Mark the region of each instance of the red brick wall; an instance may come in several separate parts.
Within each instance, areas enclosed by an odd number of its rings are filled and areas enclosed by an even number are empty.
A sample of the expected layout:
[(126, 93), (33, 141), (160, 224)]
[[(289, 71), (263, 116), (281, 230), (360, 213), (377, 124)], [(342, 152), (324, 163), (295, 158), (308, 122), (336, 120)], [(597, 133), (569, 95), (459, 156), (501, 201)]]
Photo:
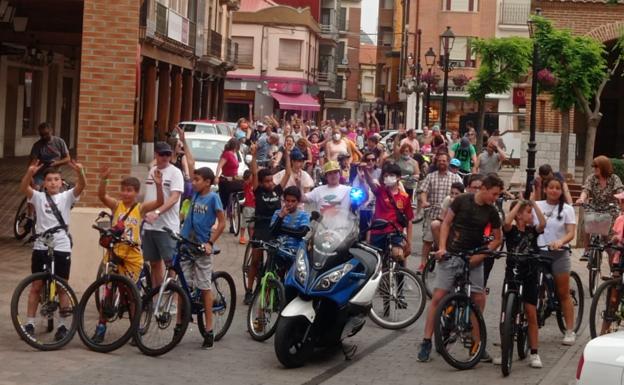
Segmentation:
[(346, 85), (346, 100), (354, 101), (358, 101), (358, 90), (357, 88), (360, 83), (359, 56), (360, 38), (359, 38), (361, 14), (361, 9), (352, 7), (347, 9), (349, 13), (347, 17), (348, 21), (348, 30), (350, 33), (348, 40), (347, 58), (349, 62), (349, 66), (351, 73)]
[[(556, 27), (568, 29), (577, 35), (589, 35), (601, 42), (605, 42), (617, 37), (624, 26), (624, 4), (610, 5), (598, 3), (579, 3), (567, 1), (559, 2), (532, 0), (532, 8), (541, 8), (543, 16), (551, 20)], [(558, 111), (553, 109), (548, 95), (539, 95), (537, 106), (537, 131), (560, 132), (561, 117)], [(530, 86), (525, 93), (527, 100), (526, 121), (528, 126), (530, 117)], [(574, 110), (571, 114), (571, 127), (574, 127)]]
[(105, 165), (111, 168), (114, 176), (111, 185), (118, 186), (119, 177), (130, 174), (133, 137), (133, 128), (136, 72), (138, 44), (139, 14), (139, 2), (132, 0), (119, 0), (112, 2), (96, 0), (84, 0), (84, 10), (78, 127), (77, 158), (86, 168), (88, 187), (81, 201), (82, 206), (99, 206), (96, 194), (100, 168)]

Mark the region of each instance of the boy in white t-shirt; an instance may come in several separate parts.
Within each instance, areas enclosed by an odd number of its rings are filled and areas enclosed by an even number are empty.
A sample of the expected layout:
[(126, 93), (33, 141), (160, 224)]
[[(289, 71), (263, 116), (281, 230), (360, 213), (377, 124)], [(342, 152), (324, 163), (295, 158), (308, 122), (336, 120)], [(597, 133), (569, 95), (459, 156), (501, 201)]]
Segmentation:
[[(84, 170), (81, 164), (72, 162), (68, 164), (77, 174), (77, 182), (74, 188), (61, 192), (63, 181), (59, 170), (55, 168), (48, 168), (42, 172), (44, 191), (36, 191), (31, 186), (33, 176), (38, 173), (44, 165), (36, 160), (28, 169), (21, 181), (20, 190), (25, 194), (36, 213), (37, 220), (35, 227), (36, 234), (41, 234), (54, 228), (58, 229), (54, 234), (54, 243), (55, 274), (68, 281), (71, 262), (70, 256), (72, 247), (68, 229), (71, 207), (78, 199), (86, 184)], [(35, 326), (38, 303), (43, 282), (38, 280), (31, 287), (29, 295), (27, 314), (27, 321), (24, 327), (24, 331), (31, 336), (35, 337)], [(47, 247), (39, 237), (35, 242), (33, 248), (31, 266), (31, 273), (45, 272), (49, 262)], [(61, 306), (59, 313), (58, 327), (54, 337), (57, 342), (64, 339), (68, 332), (62, 310), (70, 305), (66, 292), (62, 291), (59, 294)]]

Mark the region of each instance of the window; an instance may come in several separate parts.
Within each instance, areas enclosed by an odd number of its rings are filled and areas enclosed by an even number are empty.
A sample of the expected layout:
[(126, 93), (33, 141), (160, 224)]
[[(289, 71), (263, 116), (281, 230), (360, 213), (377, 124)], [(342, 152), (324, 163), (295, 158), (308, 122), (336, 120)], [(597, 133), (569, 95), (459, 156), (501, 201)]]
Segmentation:
[(394, 9), (394, 0), (381, 0), (382, 2), (382, 8), (385, 9)]
[(19, 69), (20, 73), (19, 83), (23, 88), (22, 113), (22, 136), (29, 136), (37, 134), (37, 126), (40, 122), (40, 115), (42, 88), (42, 72), (23, 69)]
[(169, 0), (169, 8), (181, 15), (186, 17), (188, 14), (188, 0)]
[(345, 31), (347, 30), (346, 26), (347, 12), (347, 8), (343, 7), (341, 7), (339, 11), (338, 20), (338, 29), (341, 31)]
[(336, 54), (337, 64), (339, 65), (343, 65), (343, 63), (345, 56), (345, 47), (346, 45), (344, 41), (339, 41), (336, 48)]
[(365, 94), (373, 94), (374, 88), (374, 78), (371, 76), (364, 76), (362, 82), (362, 93)]
[(392, 31), (381, 31), (380, 41), (382, 46), (389, 47), (391, 47), (393, 42), (393, 35)]
[(301, 70), (301, 50), (302, 42), (301, 40), (287, 39), (279, 39), (279, 69), (296, 70)]
[[(454, 41), (453, 47), (450, 53), (450, 64), (457, 67), (470, 67), (472, 68), (476, 66), (476, 55), (473, 53), (471, 51), (470, 37), (456, 37)], [(444, 52), (442, 39), (441, 38), (440, 47), (440, 52)]]
[(249, 37), (233, 36), (232, 39), (233, 42), (238, 44), (238, 66), (253, 66), (253, 47), (254, 39), (253, 37)]
[(478, 0), (442, 0), (443, 6), (443, 10), (447, 11), (464, 12), (478, 12)]
[[(344, 80), (343, 76), (337, 76), (336, 81), (335, 88), (335, 92), (329, 92), (326, 94), (326, 98), (335, 99), (343, 99), (343, 86)], [(332, 118), (327, 118), (330, 119)]]

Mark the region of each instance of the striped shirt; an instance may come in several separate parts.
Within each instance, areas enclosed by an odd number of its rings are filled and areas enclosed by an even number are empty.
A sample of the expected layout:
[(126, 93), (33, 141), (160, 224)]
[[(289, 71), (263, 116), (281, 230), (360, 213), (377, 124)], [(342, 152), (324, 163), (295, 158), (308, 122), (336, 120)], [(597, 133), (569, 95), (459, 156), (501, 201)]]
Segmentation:
[[(310, 227), (310, 214), (303, 210), (298, 209), (297, 211), (284, 217), (282, 221), (281, 227), (296, 230), (300, 229), (305, 226)], [(294, 252), (304, 245), (304, 241), (299, 238), (286, 235), (281, 235), (278, 237), (284, 248), (290, 249)], [(280, 210), (276, 210), (271, 220), (271, 227), (276, 222)]]
[(456, 182), (462, 183), (462, 178), (458, 175), (448, 171), (444, 173), (436, 171), (428, 174), (419, 187), (419, 192), (423, 192), (427, 194), (427, 200), (430, 204), (431, 208), (428, 212), (427, 217), (430, 219), (438, 218), (441, 213), (442, 202), (446, 196), (450, 195), (451, 189), (451, 185)]

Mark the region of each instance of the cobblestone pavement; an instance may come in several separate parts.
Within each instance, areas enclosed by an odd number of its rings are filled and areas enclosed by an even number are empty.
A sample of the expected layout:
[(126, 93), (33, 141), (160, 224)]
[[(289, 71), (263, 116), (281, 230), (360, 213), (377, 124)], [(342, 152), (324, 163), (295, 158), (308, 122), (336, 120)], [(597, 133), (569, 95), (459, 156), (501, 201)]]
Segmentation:
[[(216, 269), (229, 271), (234, 277), (240, 292), (234, 322), (227, 335), (210, 351), (199, 350), (201, 339), (196, 326), (192, 324), (180, 345), (167, 355), (157, 358), (144, 357), (137, 349), (127, 346), (108, 354), (97, 354), (86, 349), (77, 336), (64, 350), (46, 353), (33, 350), (19, 339), (10, 321), (9, 303), (14, 286), (29, 273), (30, 249), (10, 237), (10, 222), (3, 217), (0, 223), (0, 256), (3, 268), (0, 272), (0, 370), (0, 385), (57, 384), (240, 384), (411, 384), (465, 384), (468, 379), (478, 379), (480, 383), (501, 384), (548, 384), (565, 385), (573, 383), (577, 360), (589, 333), (586, 327), (587, 313), (584, 319), (584, 326), (576, 346), (569, 348), (560, 345), (561, 336), (554, 319), (549, 319), (546, 326), (540, 330), (540, 352), (545, 368), (541, 370), (529, 369), (526, 362), (516, 362), (511, 377), (503, 378), (498, 367), (488, 364), (480, 364), (472, 371), (460, 372), (450, 367), (441, 357), (433, 352), (431, 363), (421, 364), (416, 361), (417, 346), (421, 339), (424, 322), (423, 316), (415, 324), (403, 331), (386, 331), (368, 321), (362, 331), (351, 340), (359, 346), (354, 361), (346, 362), (340, 352), (317, 357), (306, 367), (294, 370), (284, 370), (275, 357), (272, 339), (263, 343), (254, 342), (247, 334), (245, 325), (246, 307), (242, 305), (240, 268), (244, 249), (227, 233), (219, 243), (223, 251), (215, 260)], [(498, 341), (498, 310), (500, 306), (500, 290), (504, 264), (497, 261), (492, 278), (492, 293), (489, 298), (485, 315), (489, 334), (488, 349), (492, 356), (499, 354), (493, 342)], [(14, 192), (17, 186), (12, 178), (9, 183), (1, 184), (2, 205), (18, 200)], [(574, 267), (586, 283), (585, 270), (575, 257)], [(411, 258), (410, 267), (416, 267), (416, 258)], [(415, 238), (414, 245), (418, 251), (421, 243)], [(586, 313), (590, 305), (586, 294)], [(0, 179), (5, 177), (0, 170)], [(419, 230), (414, 237), (419, 238)]]

